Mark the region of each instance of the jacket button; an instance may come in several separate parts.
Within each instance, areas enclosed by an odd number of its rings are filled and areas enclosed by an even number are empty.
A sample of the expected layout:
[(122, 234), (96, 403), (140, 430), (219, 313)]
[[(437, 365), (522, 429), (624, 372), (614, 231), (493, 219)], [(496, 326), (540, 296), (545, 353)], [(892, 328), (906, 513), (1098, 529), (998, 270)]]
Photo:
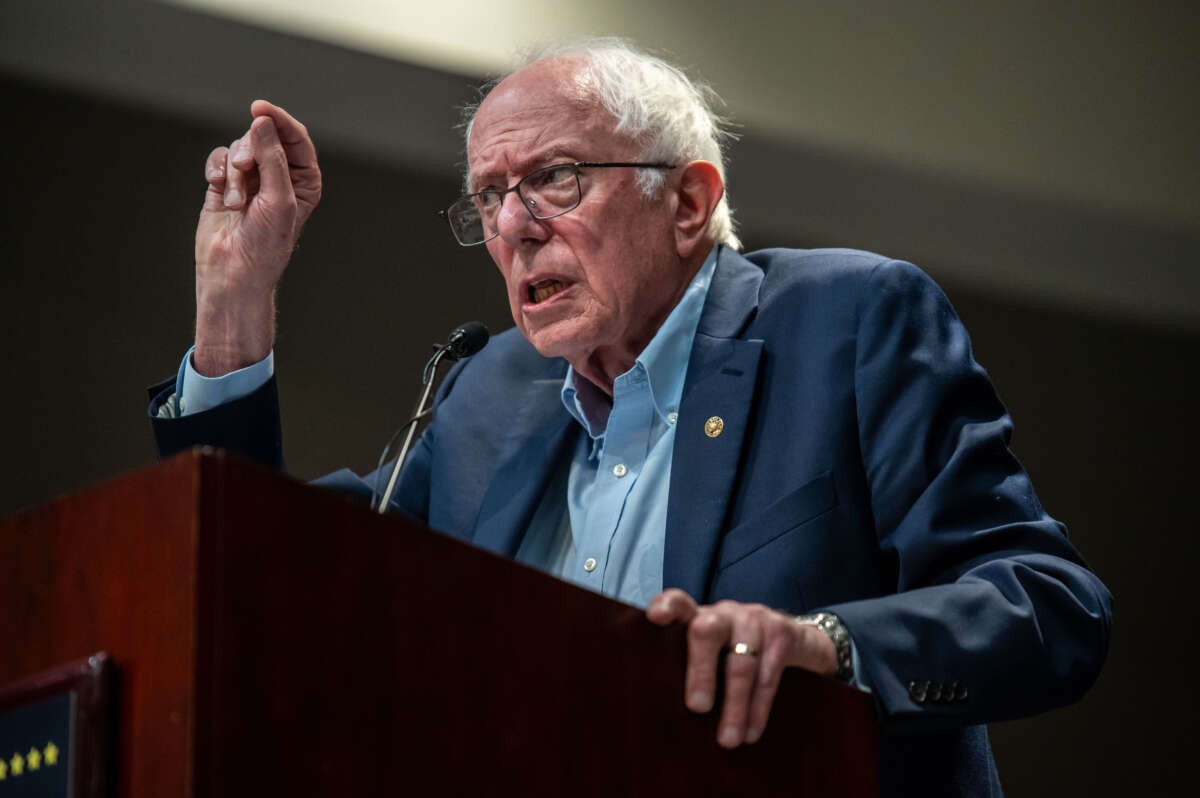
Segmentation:
[(954, 686), (954, 700), (959, 701), (965, 701), (968, 697), (968, 690), (966, 685), (961, 683), (956, 682)]
[(910, 698), (916, 703), (920, 704), (926, 701), (929, 682), (923, 682), (909, 681), (908, 687)]
[(943, 695), (941, 682), (931, 682), (928, 692), (927, 697), (930, 702), (941, 702)]

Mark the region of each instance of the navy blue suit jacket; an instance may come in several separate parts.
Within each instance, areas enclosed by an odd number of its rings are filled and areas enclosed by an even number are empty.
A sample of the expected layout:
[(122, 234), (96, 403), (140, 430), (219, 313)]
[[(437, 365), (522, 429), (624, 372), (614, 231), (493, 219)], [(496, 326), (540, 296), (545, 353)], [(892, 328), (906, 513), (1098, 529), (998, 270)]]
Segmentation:
[[(744, 256), (723, 247), (691, 353), (677, 426), (668, 507), (663, 581), (707, 603), (726, 598), (765, 604), (792, 613), (822, 608), (836, 613), (850, 630), (883, 719), (882, 776), (886, 795), (999, 794), (983, 723), (1039, 712), (1077, 699), (1093, 681), (1107, 650), (1111, 597), (1068, 542), (1064, 527), (1044, 512), (1023, 469), (1007, 447), (1013, 426), (982, 368), (973, 360), (968, 335), (937, 285), (912, 265), (853, 250), (765, 250)], [(410, 455), (394, 502), (404, 511), (449, 534), (513, 556), (546, 485), (570, 455), (578, 430), (558, 398), (567, 363), (542, 357), (513, 329), (450, 372), (438, 393), (436, 416)], [(277, 405), (272, 382), (251, 396), (200, 416), (154, 423), (164, 453), (198, 442), (230, 446), (269, 462), (280, 462)], [(717, 415), (725, 424), (717, 438), (705, 435), (705, 421)], [(326, 482), (352, 488), (358, 481), (341, 471)]]

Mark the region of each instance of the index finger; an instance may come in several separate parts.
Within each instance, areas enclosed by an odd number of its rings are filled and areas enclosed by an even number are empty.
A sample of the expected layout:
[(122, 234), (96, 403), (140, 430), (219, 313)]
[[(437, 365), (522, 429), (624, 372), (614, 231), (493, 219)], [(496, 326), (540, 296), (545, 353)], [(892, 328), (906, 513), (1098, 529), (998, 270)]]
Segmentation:
[(293, 167), (315, 167), (317, 163), (315, 148), (305, 126), (289, 114), (286, 110), (267, 101), (259, 99), (250, 104), (253, 117), (268, 116), (273, 120), (278, 137), (286, 155), (289, 165)]

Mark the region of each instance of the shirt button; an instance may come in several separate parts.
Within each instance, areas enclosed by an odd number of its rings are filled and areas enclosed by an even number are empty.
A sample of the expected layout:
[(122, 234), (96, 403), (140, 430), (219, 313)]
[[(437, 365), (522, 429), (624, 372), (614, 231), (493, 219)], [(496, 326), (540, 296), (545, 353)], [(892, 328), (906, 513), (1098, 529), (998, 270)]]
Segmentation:
[(678, 412), (671, 412), (667, 414), (667, 420), (669, 424), (673, 425), (677, 423), (678, 416)]
[(587, 558), (584, 563), (584, 567), (585, 571), (590, 572), (594, 571), (597, 565), (597, 562), (595, 558)]
[(627, 471), (627, 467), (623, 464), (618, 464), (613, 467), (612, 472), (618, 479), (626, 475)]

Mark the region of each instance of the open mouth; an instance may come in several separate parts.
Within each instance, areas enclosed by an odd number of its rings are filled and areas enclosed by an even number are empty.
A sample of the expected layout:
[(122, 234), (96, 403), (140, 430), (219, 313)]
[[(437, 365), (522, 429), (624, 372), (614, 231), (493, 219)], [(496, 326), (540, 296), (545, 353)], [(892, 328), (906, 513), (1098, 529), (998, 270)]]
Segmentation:
[(567, 284), (561, 281), (554, 279), (545, 279), (532, 284), (528, 287), (528, 296), (530, 301), (535, 304), (539, 304), (567, 288)]

